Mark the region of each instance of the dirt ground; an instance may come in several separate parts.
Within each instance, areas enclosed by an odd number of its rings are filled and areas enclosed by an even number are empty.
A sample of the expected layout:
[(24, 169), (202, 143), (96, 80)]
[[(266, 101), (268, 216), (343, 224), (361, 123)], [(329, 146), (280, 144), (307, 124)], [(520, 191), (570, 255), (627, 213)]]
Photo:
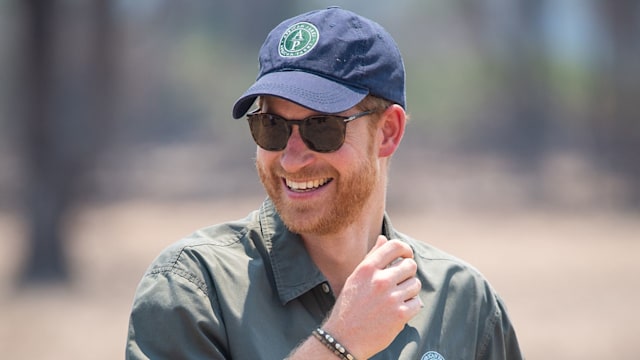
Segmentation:
[[(637, 215), (594, 212), (575, 213), (518, 211), (486, 213), (424, 211), (411, 213), (391, 212), (395, 228), (429, 242), (471, 263), (487, 276), (505, 300), (527, 359), (637, 359), (640, 355), (640, 310), (640, 263), (636, 260), (640, 252), (640, 220)], [(0, 213), (0, 352), (3, 359), (117, 359), (123, 356), (129, 310), (136, 285), (148, 265), (161, 249), (195, 229), (208, 224), (241, 217), (258, 205), (260, 198), (212, 203), (162, 203), (144, 202), (122, 203), (80, 209), (69, 236), (74, 279), (71, 286), (16, 291), (12, 285), (23, 251), (23, 227), (14, 214)]]

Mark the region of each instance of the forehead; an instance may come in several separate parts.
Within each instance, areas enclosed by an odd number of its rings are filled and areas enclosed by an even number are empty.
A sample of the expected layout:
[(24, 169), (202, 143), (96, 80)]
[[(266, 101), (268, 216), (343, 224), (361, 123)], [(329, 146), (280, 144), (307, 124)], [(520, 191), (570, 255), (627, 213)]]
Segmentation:
[[(323, 114), (323, 113), (307, 108), (283, 98), (272, 96), (262, 96), (259, 100), (259, 105), (263, 112), (266, 112), (279, 115), (289, 119), (302, 119), (314, 115)], [(343, 115), (350, 110), (337, 114), (338, 115)]]
[(306, 108), (295, 103), (279, 97), (269, 96), (260, 97), (260, 106), (264, 112), (275, 114), (291, 119), (301, 119), (316, 114), (313, 110)]

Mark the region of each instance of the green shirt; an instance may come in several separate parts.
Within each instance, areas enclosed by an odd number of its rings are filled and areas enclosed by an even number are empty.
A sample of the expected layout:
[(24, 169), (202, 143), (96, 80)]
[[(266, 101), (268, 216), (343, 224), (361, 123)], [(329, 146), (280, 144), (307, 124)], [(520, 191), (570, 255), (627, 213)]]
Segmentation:
[[(283, 359), (321, 324), (335, 303), (335, 297), (325, 277), (311, 260), (299, 236), (288, 231), (270, 201), (266, 200), (262, 207), (243, 220), (212, 226), (201, 230), (169, 247), (153, 262), (141, 281), (136, 293), (130, 319), (126, 351), (127, 359)], [(376, 355), (373, 359), (522, 359), (517, 340), (501, 300), (481, 274), (465, 263), (426, 244), (395, 231), (385, 215), (383, 233), (390, 239), (397, 238), (409, 244), (413, 249), (418, 268), (417, 275), (423, 285), (420, 296), (425, 306), (404, 328), (388, 348)]]

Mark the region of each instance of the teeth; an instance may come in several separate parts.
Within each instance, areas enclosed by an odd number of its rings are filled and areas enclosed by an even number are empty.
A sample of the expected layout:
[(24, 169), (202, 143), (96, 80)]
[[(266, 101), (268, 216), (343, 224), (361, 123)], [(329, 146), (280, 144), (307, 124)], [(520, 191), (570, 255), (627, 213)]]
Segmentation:
[(296, 182), (285, 178), (286, 185), (293, 190), (310, 190), (318, 188), (326, 184), (331, 178), (322, 178), (324, 179), (319, 179), (302, 182)]

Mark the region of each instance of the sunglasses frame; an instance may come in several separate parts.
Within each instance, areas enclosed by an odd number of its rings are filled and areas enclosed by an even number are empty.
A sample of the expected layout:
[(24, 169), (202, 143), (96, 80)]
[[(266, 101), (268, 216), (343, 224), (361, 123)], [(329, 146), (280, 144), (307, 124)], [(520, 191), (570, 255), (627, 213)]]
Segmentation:
[[(313, 115), (303, 119), (297, 120), (290, 120), (278, 115), (267, 113), (261, 113), (261, 107), (247, 114), (247, 118), (253, 138), (257, 145), (263, 149), (269, 151), (281, 151), (285, 149), (292, 133), (293, 125), (298, 126), (301, 138), (307, 147), (315, 152), (326, 153), (334, 152), (341, 148), (344, 143), (346, 135), (346, 124), (357, 119), (374, 113), (376, 111), (370, 110), (365, 111), (349, 116), (343, 116), (331, 114), (325, 114)], [(335, 148), (324, 149), (320, 149), (314, 144), (313, 139), (309, 139), (305, 129), (309, 122), (318, 118), (331, 118), (343, 121), (338, 124), (344, 124), (340, 127), (341, 133), (340, 143)], [(256, 116), (267, 116), (278, 121), (284, 122), (288, 133), (282, 146), (266, 147), (259, 143), (252, 126), (252, 119), (257, 120)]]

